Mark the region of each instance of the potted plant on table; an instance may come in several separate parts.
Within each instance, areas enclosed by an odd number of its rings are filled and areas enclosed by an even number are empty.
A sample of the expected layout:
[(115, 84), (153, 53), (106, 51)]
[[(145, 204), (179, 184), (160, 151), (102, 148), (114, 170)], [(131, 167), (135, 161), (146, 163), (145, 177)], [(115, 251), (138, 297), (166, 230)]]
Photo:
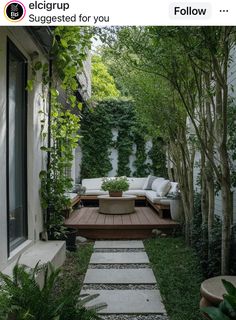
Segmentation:
[(127, 177), (117, 177), (113, 178), (104, 178), (101, 186), (102, 190), (110, 192), (109, 193), (110, 197), (122, 197), (122, 194), (123, 192), (128, 190), (129, 188), (129, 183)]

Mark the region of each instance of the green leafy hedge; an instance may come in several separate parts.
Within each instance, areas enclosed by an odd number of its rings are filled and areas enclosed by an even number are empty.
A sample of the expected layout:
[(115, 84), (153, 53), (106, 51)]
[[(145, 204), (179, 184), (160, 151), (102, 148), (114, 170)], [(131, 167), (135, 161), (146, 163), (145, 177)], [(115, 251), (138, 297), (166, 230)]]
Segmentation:
[[(102, 177), (107, 176), (112, 169), (110, 158), (112, 148), (116, 149), (118, 153), (118, 161), (117, 176), (132, 176), (129, 164), (129, 160), (132, 153), (133, 144), (136, 144), (136, 159), (134, 162), (135, 169), (134, 176), (146, 176), (151, 172), (153, 172), (152, 167), (165, 167), (165, 157), (152, 157), (153, 165), (146, 163), (147, 156), (145, 147), (147, 136), (145, 128), (141, 127), (136, 117), (135, 107), (132, 101), (128, 99), (114, 99), (110, 100), (105, 100), (98, 102), (96, 106), (92, 109), (84, 109), (81, 124), (81, 132), (82, 138), (80, 142), (82, 153), (81, 178), (87, 178)], [(113, 141), (112, 129), (118, 129), (117, 141)], [(163, 170), (159, 170), (161, 175)]]

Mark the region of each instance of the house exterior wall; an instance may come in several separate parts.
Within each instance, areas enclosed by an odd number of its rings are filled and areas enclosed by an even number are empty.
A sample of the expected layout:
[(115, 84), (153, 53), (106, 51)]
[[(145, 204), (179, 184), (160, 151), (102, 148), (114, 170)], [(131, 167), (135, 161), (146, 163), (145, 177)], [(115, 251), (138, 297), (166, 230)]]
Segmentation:
[(28, 79), (31, 79), (31, 59), (30, 57), (33, 52), (38, 52), (38, 57), (42, 62), (46, 62), (47, 60), (42, 53), (25, 28), (9, 28), (1, 27), (0, 30), (0, 87), (1, 91), (0, 100), (0, 175), (0, 188), (0, 271), (4, 268), (20, 255), (20, 254), (39, 239), (39, 234), (42, 230), (42, 216), (39, 193), (40, 184), (39, 173), (45, 166), (45, 160), (40, 149), (42, 145), (41, 136), (41, 128), (40, 117), (38, 111), (44, 109), (45, 112), (47, 108), (47, 103), (43, 103), (40, 79), (40, 75), (37, 76), (33, 90), (28, 92), (27, 111), (27, 165), (28, 183), (27, 187), (28, 191), (28, 240), (27, 240), (8, 255), (7, 248), (7, 200), (6, 196), (7, 192), (6, 183), (6, 110), (7, 97), (6, 94), (7, 65), (6, 61), (7, 57), (7, 38), (9, 38), (23, 54), (28, 59)]
[(81, 73), (81, 74), (78, 75), (78, 80), (80, 84), (80, 87), (79, 91), (81, 95), (85, 101), (91, 98), (91, 54), (92, 53), (88, 52), (87, 58), (83, 63), (83, 69)]

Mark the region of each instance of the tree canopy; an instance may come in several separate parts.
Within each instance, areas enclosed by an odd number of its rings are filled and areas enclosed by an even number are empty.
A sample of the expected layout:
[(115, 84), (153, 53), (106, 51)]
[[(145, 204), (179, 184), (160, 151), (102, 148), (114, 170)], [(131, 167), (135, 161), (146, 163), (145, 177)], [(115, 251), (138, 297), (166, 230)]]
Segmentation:
[(93, 100), (97, 100), (96, 101), (108, 98), (116, 98), (120, 96), (120, 93), (117, 88), (113, 77), (109, 72), (107, 67), (106, 66), (102, 61), (101, 57), (98, 55), (93, 55), (92, 58), (92, 96)]

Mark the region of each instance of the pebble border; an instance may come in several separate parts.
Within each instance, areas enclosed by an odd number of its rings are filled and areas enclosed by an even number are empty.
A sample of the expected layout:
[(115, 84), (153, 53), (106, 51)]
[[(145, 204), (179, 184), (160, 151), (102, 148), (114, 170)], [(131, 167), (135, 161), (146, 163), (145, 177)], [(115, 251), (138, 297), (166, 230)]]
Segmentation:
[(93, 252), (106, 252), (104, 253), (109, 252), (145, 252), (145, 249), (143, 248), (116, 248), (117, 249), (111, 248), (112, 249), (108, 248), (98, 248), (93, 250), (95, 251)]
[(158, 288), (157, 284), (84, 284), (83, 287), (84, 290), (158, 290)]
[(101, 318), (104, 320), (168, 320), (168, 318), (166, 315), (154, 314), (141, 315), (139, 314), (135, 315), (119, 314), (114, 314), (110, 315), (103, 315)]
[(150, 265), (148, 264), (89, 264), (88, 268), (93, 269), (137, 269), (146, 268), (151, 269)]

